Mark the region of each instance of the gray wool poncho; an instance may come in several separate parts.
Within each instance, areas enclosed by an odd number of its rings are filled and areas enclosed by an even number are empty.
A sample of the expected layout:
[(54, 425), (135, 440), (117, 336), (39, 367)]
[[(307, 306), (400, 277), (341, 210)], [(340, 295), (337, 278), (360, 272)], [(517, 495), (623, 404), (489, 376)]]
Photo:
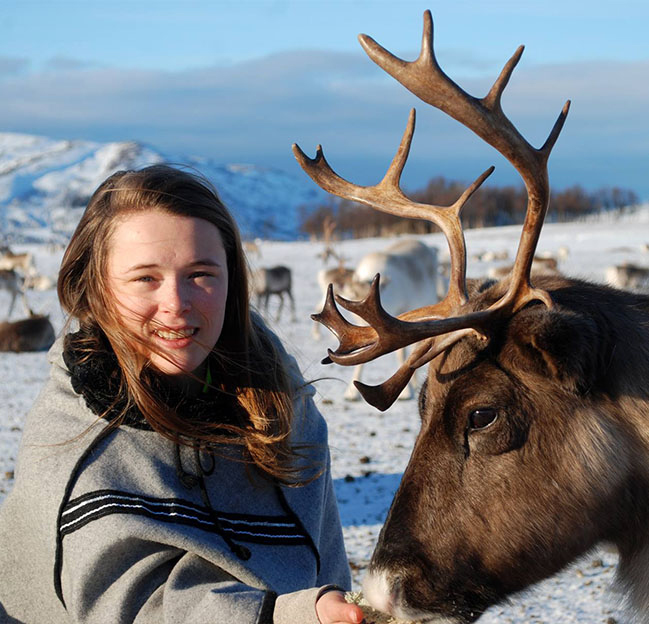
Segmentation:
[[(65, 623), (146, 624), (318, 624), (314, 604), (320, 592), (331, 583), (349, 589), (350, 581), (339, 516), (331, 480), (326, 425), (312, 401), (313, 389), (303, 385), (295, 398), (294, 443), (310, 443), (310, 460), (325, 471), (305, 487), (280, 487), (263, 478), (250, 478), (251, 469), (236, 459), (234, 449), (229, 457), (216, 457), (214, 463), (189, 448), (178, 446), (151, 430), (126, 426), (109, 431), (72, 387), (59, 339), (50, 352), (51, 376), (28, 415), (15, 472), (15, 485), (0, 508), (0, 623), (61, 624)], [(286, 354), (298, 388), (302, 382), (294, 362)]]

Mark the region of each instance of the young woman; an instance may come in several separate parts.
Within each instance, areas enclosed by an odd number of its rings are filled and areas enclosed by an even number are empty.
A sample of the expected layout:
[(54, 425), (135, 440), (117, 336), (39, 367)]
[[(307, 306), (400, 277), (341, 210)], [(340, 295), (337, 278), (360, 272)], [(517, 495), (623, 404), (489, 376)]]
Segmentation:
[(361, 609), (346, 602), (340, 588), (349, 585), (349, 573), (329, 469), (326, 426), (311, 400), (313, 392), (274, 336), (249, 309), (246, 265), (236, 225), (212, 188), (200, 178), (166, 166), (116, 173), (94, 193), (65, 253), (58, 281), (59, 299), (71, 322), (50, 352), (51, 377), (27, 418), (13, 488), (0, 509), (0, 622), (56, 623), (85, 622), (125, 623), (322, 624), (362, 621)]

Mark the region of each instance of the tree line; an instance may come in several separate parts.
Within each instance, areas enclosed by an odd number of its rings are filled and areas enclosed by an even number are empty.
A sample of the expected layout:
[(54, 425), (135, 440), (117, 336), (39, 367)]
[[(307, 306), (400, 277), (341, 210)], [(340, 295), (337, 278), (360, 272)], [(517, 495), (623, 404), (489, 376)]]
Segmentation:
[[(301, 206), (300, 211), (300, 230), (311, 238), (322, 238), (325, 222), (329, 219), (336, 221), (336, 233), (338, 238), (357, 238), (403, 234), (425, 234), (437, 231), (437, 227), (428, 221), (398, 217), (349, 200), (340, 199), (332, 196), (323, 203)], [(523, 222), (527, 203), (527, 193), (523, 186), (480, 187), (462, 210), (462, 221), (464, 229), (519, 224)], [(562, 222), (578, 220), (588, 216), (636, 205), (639, 200), (635, 192), (617, 187), (605, 187), (590, 193), (578, 185), (552, 193), (546, 222)], [(442, 176), (430, 180), (426, 187), (407, 194), (416, 202), (445, 206), (452, 205), (467, 187), (463, 183), (448, 180)]]

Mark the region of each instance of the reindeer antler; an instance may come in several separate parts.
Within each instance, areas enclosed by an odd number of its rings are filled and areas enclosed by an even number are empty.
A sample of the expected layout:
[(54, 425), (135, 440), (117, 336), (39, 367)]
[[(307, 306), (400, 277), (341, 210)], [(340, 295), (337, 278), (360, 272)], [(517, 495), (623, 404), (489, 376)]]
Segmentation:
[(314, 159), (307, 157), (297, 145), (292, 146), (295, 156), (306, 173), (324, 190), (347, 199), (367, 204), (377, 209), (401, 216), (430, 220), (440, 227), (448, 241), (451, 259), (451, 279), (446, 297), (438, 304), (417, 309), (395, 317), (390, 316), (380, 304), (378, 275), (368, 297), (360, 302), (352, 302), (336, 296), (335, 301), (344, 308), (355, 313), (369, 323), (369, 327), (355, 326), (344, 319), (336, 306), (331, 288), (323, 312), (312, 317), (327, 326), (341, 342), (335, 352), (329, 352), (329, 360), (345, 365), (368, 362), (385, 353), (422, 341), (410, 357), (391, 379), (375, 388), (356, 383), (366, 400), (382, 410), (390, 406), (416, 370), (467, 333), (475, 331), (483, 335), (495, 316), (512, 314), (532, 300), (538, 299), (550, 307), (552, 302), (548, 292), (531, 287), (530, 276), (532, 261), (549, 201), (547, 161), (568, 113), (569, 101), (565, 105), (545, 143), (540, 149), (532, 147), (506, 117), (501, 108), (501, 96), (523, 51), (522, 45), (505, 66), (486, 97), (477, 99), (465, 92), (441, 70), (434, 55), (431, 11), (425, 11), (421, 53), (415, 61), (407, 62), (397, 58), (365, 34), (358, 38), (370, 58), (423, 101), (443, 111), (470, 129), (506, 157), (520, 173), (527, 189), (528, 203), (521, 239), (506, 293), (488, 309), (449, 318), (453, 311), (466, 302), (466, 247), (460, 221), (460, 210), (493, 170), (493, 166), (483, 173), (452, 206), (443, 207), (417, 203), (407, 198), (398, 185), (409, 153), (415, 124), (415, 114), (413, 109), (398, 150), (385, 176), (377, 185), (365, 187), (353, 184), (338, 176), (327, 163), (319, 145)]

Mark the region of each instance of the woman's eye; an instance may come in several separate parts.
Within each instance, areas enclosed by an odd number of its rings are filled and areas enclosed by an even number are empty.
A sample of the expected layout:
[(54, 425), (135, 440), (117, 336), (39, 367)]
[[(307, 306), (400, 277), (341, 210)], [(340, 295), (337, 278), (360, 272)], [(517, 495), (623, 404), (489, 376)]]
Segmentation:
[(489, 426), (495, 422), (498, 416), (498, 412), (492, 408), (480, 408), (471, 412), (469, 416), (469, 427), (473, 430), (480, 430)]
[(213, 274), (208, 272), (202, 271), (196, 271), (190, 275), (190, 279), (195, 280), (208, 279), (215, 276)]
[(150, 276), (141, 276), (135, 279), (137, 280), (134, 281), (141, 282), (149, 282), (153, 281), (153, 278)]

